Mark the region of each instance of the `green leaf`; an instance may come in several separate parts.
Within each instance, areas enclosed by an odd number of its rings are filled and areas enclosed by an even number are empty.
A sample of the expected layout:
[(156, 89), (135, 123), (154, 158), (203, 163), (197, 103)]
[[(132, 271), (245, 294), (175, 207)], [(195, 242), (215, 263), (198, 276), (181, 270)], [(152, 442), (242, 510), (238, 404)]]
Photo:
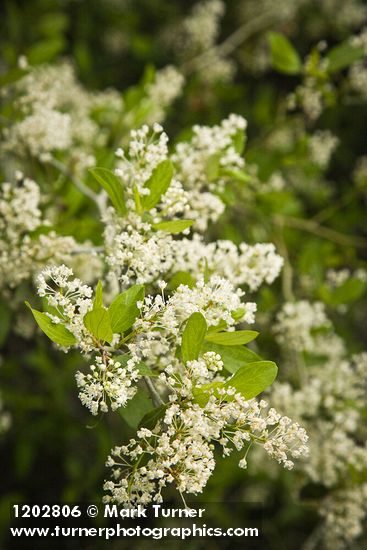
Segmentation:
[(6, 339), (11, 326), (11, 311), (6, 305), (4, 302), (0, 302), (0, 346), (2, 346)]
[(207, 258), (205, 256), (204, 261), (204, 274), (203, 272), (204, 278), (204, 283), (206, 284), (209, 282), (211, 274), (209, 267)]
[(138, 427), (139, 423), (143, 418), (152, 408), (152, 402), (147, 393), (139, 389), (138, 391), (132, 399), (128, 401), (125, 407), (119, 409), (120, 414), (122, 418), (126, 421), (128, 425), (135, 429)]
[(103, 306), (103, 292), (101, 280), (100, 282), (99, 280), (95, 291), (95, 296), (93, 304), (93, 309), (102, 308)]
[(143, 211), (140, 194), (136, 186), (134, 186), (133, 189), (134, 199), (135, 203), (136, 211), (141, 214)]
[(50, 62), (51, 61), (64, 50), (66, 43), (62, 36), (56, 37), (57, 38), (43, 40), (36, 43), (31, 48), (26, 51), (26, 56), (30, 65), (33, 65)]
[(117, 212), (123, 215), (126, 213), (126, 208), (122, 184), (120, 180), (114, 173), (114, 172), (106, 168), (96, 167), (89, 170), (90, 172), (100, 184), (104, 188)]
[(0, 75), (0, 86), (4, 86), (12, 83), (15, 82), (21, 78), (25, 75), (27, 71), (22, 69), (18, 67), (16, 67), (3, 74)]
[(139, 423), (138, 427), (145, 427), (148, 429), (153, 430), (156, 425), (158, 421), (164, 417), (167, 407), (168, 409), (169, 403), (165, 404), (163, 404), (144, 415), (142, 419)]
[(211, 383), (205, 384), (199, 387), (193, 387), (192, 391), (195, 402), (199, 404), (200, 407), (205, 407), (209, 400), (211, 394), (216, 392), (214, 391), (224, 386), (224, 382), (213, 382)]
[(189, 361), (197, 359), (207, 331), (207, 324), (203, 315), (198, 312), (194, 312), (189, 318), (186, 324), (182, 337), (182, 343), (181, 348), (182, 358), (185, 363)]
[(247, 183), (254, 180), (254, 177), (250, 175), (243, 171), (226, 168), (221, 171), (222, 175), (228, 176), (236, 180)]
[(142, 207), (147, 210), (149, 210), (155, 206), (160, 200), (161, 196), (165, 194), (169, 187), (173, 176), (173, 163), (169, 160), (165, 160), (158, 164), (153, 171), (151, 176), (145, 183), (144, 187), (148, 188), (150, 191), (150, 195), (144, 195), (141, 201)]
[(240, 155), (243, 153), (245, 145), (246, 140), (244, 131), (242, 130), (238, 130), (234, 136), (232, 138), (233, 145), (236, 152)]
[(144, 301), (144, 285), (134, 285), (124, 292), (118, 295), (112, 302), (109, 307), (109, 315), (112, 329), (114, 333), (122, 333), (129, 329), (134, 323), (140, 312), (136, 305), (137, 301)]
[(38, 325), (41, 329), (46, 335), (50, 339), (61, 346), (66, 347), (72, 346), (77, 342), (73, 334), (62, 324), (57, 324), (53, 323), (46, 313), (38, 311), (32, 308), (28, 302), (25, 302), (27, 306), (31, 311)]
[[(208, 333), (215, 333), (223, 331), (228, 327), (227, 323), (223, 320), (220, 320), (218, 324), (216, 325), (211, 325), (208, 329)], [(239, 308), (239, 309), (232, 311), (231, 314), (232, 318), (236, 321), (240, 321), (245, 313), (245, 309), (243, 308)]]
[(83, 323), (88, 330), (97, 340), (104, 341), (111, 343), (113, 337), (113, 333), (109, 316), (108, 310), (104, 308), (100, 307), (87, 312), (83, 319)]
[(271, 361), (257, 361), (240, 367), (230, 379), (224, 384), (224, 388), (233, 387), (247, 399), (255, 397), (273, 383), (277, 375), (278, 369), (276, 364)]
[(255, 339), (259, 334), (257, 331), (245, 330), (233, 332), (223, 332), (217, 333), (207, 334), (205, 338), (206, 341), (212, 342), (226, 346), (236, 346), (240, 345), (245, 344)]
[(320, 295), (323, 300), (328, 304), (333, 306), (337, 306), (343, 304), (347, 304), (355, 301), (359, 299), (363, 296), (366, 291), (367, 287), (366, 281), (354, 278), (350, 278), (334, 290), (332, 291), (325, 286), (320, 288)]
[[(212, 325), (209, 327), (208, 328), (208, 334), (213, 333), (217, 333), (223, 331), (228, 327), (227, 323), (224, 320), (220, 320), (218, 324), (216, 325)], [(208, 339), (207, 337), (206, 340)]]
[(269, 32), (268, 37), (271, 53), (271, 61), (274, 68), (280, 72), (288, 74), (296, 74), (300, 73), (302, 66), (301, 60), (297, 52), (287, 38), (282, 34), (275, 32)]
[(205, 174), (208, 180), (212, 181), (218, 178), (220, 174), (220, 161), (221, 155), (217, 153), (216, 154), (210, 155), (207, 159), (206, 163), (205, 164)]
[(177, 221), (172, 221), (162, 222), (155, 224), (153, 224), (153, 228), (158, 231), (158, 230), (163, 231), (174, 234), (179, 233), (192, 226), (193, 224), (193, 220), (175, 220)]
[(363, 47), (356, 47), (351, 44), (349, 40), (348, 40), (331, 49), (326, 57), (328, 62), (327, 69), (329, 73), (333, 73), (341, 70), (349, 66), (354, 62), (364, 57), (364, 52)]
[(243, 346), (225, 346), (205, 341), (202, 348), (202, 352), (213, 351), (221, 356), (225, 369), (233, 374), (241, 367), (249, 363), (261, 360), (261, 357), (251, 350)]
[(182, 284), (182, 285), (186, 285), (190, 288), (194, 287), (196, 282), (194, 277), (188, 272), (182, 271), (177, 271), (172, 277), (169, 283), (169, 289), (174, 290), (179, 286)]

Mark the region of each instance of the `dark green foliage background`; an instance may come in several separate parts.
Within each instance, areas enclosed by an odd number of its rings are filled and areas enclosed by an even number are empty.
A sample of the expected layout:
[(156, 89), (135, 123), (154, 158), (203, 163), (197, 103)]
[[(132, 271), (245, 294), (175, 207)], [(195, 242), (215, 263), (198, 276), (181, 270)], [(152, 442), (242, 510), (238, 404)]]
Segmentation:
[[(251, 73), (241, 62), (241, 56), (251, 55), (254, 44), (251, 38), (234, 53), (239, 68), (233, 83), (208, 85), (196, 74), (190, 76), (184, 94), (170, 110), (164, 129), (173, 137), (182, 134), (193, 124), (214, 124), (233, 111), (248, 119), (248, 141), (245, 154), (246, 162), (258, 164), (260, 178), (265, 179), (276, 170), (285, 169), (300, 177), (301, 184), (290, 186), (278, 193), (257, 194), (242, 183), (234, 184), (224, 195), (228, 212), (211, 231), (213, 236), (252, 243), (269, 240), (276, 244), (281, 255), (286, 249), (293, 272), (294, 293), (300, 298), (324, 301), (340, 335), (344, 337), (352, 351), (362, 350), (366, 343), (367, 312), (365, 286), (346, 289), (340, 296), (330, 295), (324, 283), (326, 269), (366, 267), (367, 218), (366, 213), (367, 184), (357, 187), (351, 177), (357, 158), (366, 153), (367, 103), (362, 101), (346, 102), (339, 96), (314, 124), (299, 113), (285, 114), (284, 104), (286, 96), (299, 82), (299, 77), (280, 74), (271, 69), (261, 74)], [(133, 435), (133, 430), (117, 415), (108, 415), (96, 422), (79, 403), (73, 373), (84, 365), (79, 353), (63, 354), (51, 348), (45, 337), (38, 335), (28, 341), (12, 332), (13, 315), (5, 302), (1, 306), (1, 384), (4, 407), (12, 416), (12, 427), (1, 439), (0, 461), (1, 465), (0, 523), (1, 533), (6, 536), (10, 502), (67, 502), (100, 501), (105, 472), (103, 464), (112, 446)], [(181, 64), (180, 52), (166, 46), (168, 28), (174, 29), (193, 3), (161, 0), (74, 0), (55, 1), (39, 0), (15, 1), (5, 0), (0, 7), (1, 32), (0, 82), (4, 83), (17, 73), (17, 59), (22, 53), (36, 63), (56, 61), (62, 55), (73, 59), (81, 81), (90, 89), (116, 88), (122, 92), (140, 81), (149, 65), (159, 69), (167, 64)], [(269, 549), (295, 549), (317, 522), (316, 510), (308, 504), (294, 501), (291, 490), (295, 473), (281, 473), (274, 482), (261, 474), (250, 480), (245, 472), (237, 468), (236, 455), (223, 462), (218, 456), (218, 468), (207, 488), (204, 498), (214, 501), (242, 498), (243, 488), (252, 482), (260, 493), (264, 487), (269, 491), (264, 510)], [(285, 153), (270, 148), (267, 139), (274, 126), (302, 127), (301, 134), (327, 128), (340, 138), (340, 144), (326, 173), (319, 173), (309, 162), (302, 137), (294, 142), (293, 149)], [(284, 26), (275, 23), (267, 29), (286, 33), (302, 57), (322, 38), (331, 46), (348, 37), (348, 31), (335, 28), (330, 20), (309, 5)], [(70, 201), (59, 231), (100, 242), (100, 229), (94, 210), (86, 201), (74, 202), (64, 189), (64, 202)], [(256, 294), (260, 312), (266, 312), (273, 319), (282, 302), (282, 284), (280, 280)], [(326, 238), (306, 224), (295, 229), (290, 223), (277, 224), (277, 216), (311, 220), (321, 212), (325, 226), (337, 233), (337, 238)], [(281, 357), (271, 334), (271, 322), (256, 327), (261, 333), (259, 344), (264, 357), (278, 360), (282, 379)], [(221, 32), (222, 39), (235, 30), (238, 24), (238, 1), (226, 1), (227, 9)], [(321, 493), (319, 487), (308, 487), (303, 495), (308, 503)], [(312, 20), (319, 18), (322, 36), (312, 35)], [(111, 44), (111, 37), (118, 33), (121, 48), (117, 51)], [(310, 286), (307, 294), (299, 281), (309, 276)], [(344, 315), (339, 314), (340, 303), (350, 306)], [(307, 186), (307, 182), (315, 178), (319, 184)], [(88, 224), (81, 225), (81, 216), (88, 218)], [(111, 547), (124, 548), (112, 542)]]

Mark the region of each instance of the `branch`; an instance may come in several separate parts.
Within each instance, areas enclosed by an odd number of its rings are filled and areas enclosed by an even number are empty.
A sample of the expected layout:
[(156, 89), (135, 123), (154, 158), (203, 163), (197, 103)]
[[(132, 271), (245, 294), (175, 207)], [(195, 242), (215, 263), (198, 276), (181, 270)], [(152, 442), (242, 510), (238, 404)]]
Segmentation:
[(279, 237), (274, 239), (276, 246), (284, 260), (284, 263), (282, 271), (282, 289), (284, 297), (286, 301), (290, 302), (294, 301), (294, 295), (292, 286), (293, 278), (293, 272), (291, 264), (289, 260), (289, 256), (287, 247), (284, 238), (282, 230), (283, 230), (283, 225), (280, 226), (281, 231)]
[(229, 55), (247, 39), (272, 23), (279, 13), (279, 9), (272, 9), (254, 18), (250, 22), (246, 22), (224, 40), (221, 44), (212, 46), (213, 47), (188, 61), (181, 66), (181, 70), (188, 75), (196, 70), (201, 69), (212, 63), (213, 55), (224, 56)]
[(315, 221), (310, 219), (310, 220), (288, 216), (275, 215), (273, 219), (276, 225), (283, 225), (297, 229), (303, 230), (336, 243), (337, 244), (343, 246), (349, 246), (363, 248), (367, 248), (367, 239), (361, 237), (349, 235), (321, 225)]
[(54, 158), (49, 160), (49, 163), (59, 170), (62, 174), (71, 179), (73, 183), (81, 193), (82, 193), (96, 204), (101, 214), (103, 214), (105, 210), (105, 204), (106, 204), (104, 191), (99, 194), (96, 193), (86, 185), (78, 178), (74, 175), (68, 167), (58, 160)]
[(143, 378), (146, 385), (151, 395), (153, 403), (155, 406), (159, 406), (164, 404), (164, 402), (161, 398), (153, 383), (150, 379), (149, 377), (145, 376)]
[(91, 253), (100, 253), (104, 251), (104, 247), (102, 246), (98, 246), (92, 247), (94, 246), (86, 247), (81, 246), (73, 249), (70, 252), (71, 255), (74, 255), (86, 253), (90, 254)]

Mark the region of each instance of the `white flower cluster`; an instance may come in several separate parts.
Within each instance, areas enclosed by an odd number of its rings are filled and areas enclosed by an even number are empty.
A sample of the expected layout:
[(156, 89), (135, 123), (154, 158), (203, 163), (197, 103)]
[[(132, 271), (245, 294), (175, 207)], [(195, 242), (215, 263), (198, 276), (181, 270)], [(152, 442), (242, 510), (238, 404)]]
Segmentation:
[(173, 159), (177, 166), (177, 171), (179, 179), (183, 182), (185, 188), (190, 189), (200, 188), (207, 185), (211, 191), (218, 189), (223, 188), (224, 182), (221, 178), (215, 183), (208, 181), (207, 166), (211, 158), (216, 155), (220, 155), (220, 168), (235, 169), (244, 167), (244, 160), (240, 154), (236, 152), (233, 139), (238, 135), (242, 135), (247, 125), (246, 120), (239, 115), (232, 114), (222, 121), (220, 125), (215, 125), (211, 127), (195, 125), (193, 128), (193, 135), (190, 141), (179, 143), (176, 147)]
[(208, 227), (209, 223), (215, 223), (223, 213), (225, 209), (225, 206), (221, 199), (216, 195), (208, 191), (200, 191), (194, 189), (186, 191), (187, 201), (187, 205), (186, 214), (188, 218), (194, 221), (194, 227), (197, 231), (204, 232)]
[(81, 279), (73, 278), (73, 270), (64, 265), (47, 267), (37, 277), (38, 295), (46, 298), (48, 304), (54, 308), (56, 314), (46, 313), (55, 324), (63, 324), (75, 337), (79, 347), (84, 353), (88, 353), (94, 350), (95, 346), (91, 335), (86, 328), (83, 322), (84, 315), (93, 308), (92, 298), (93, 292), (92, 288), (82, 283)]
[(289, 302), (285, 303), (280, 311), (277, 315), (274, 330), (277, 340), (281, 345), (285, 345), (290, 349), (317, 354), (321, 351), (318, 345), (319, 341), (317, 337), (321, 330), (324, 336), (331, 328), (331, 323), (326, 314), (324, 304), (320, 302), (316, 302), (312, 303), (305, 300), (295, 302)]
[[(220, 29), (220, 21), (225, 11), (225, 3), (220, 0), (205, 0), (194, 5), (190, 13), (182, 22), (182, 36), (178, 33), (179, 41), (176, 40), (180, 55), (188, 58), (188, 63), (193, 62), (193, 67), (197, 70), (197, 74), (199, 78), (206, 82), (211, 83), (218, 81), (230, 81), (235, 71), (235, 63), (221, 52), (220, 48), (216, 48), (216, 42), (218, 38)], [(196, 65), (195, 56), (200, 56), (201, 53), (201, 57)]]
[(91, 155), (82, 151), (83, 146), (93, 143), (103, 144), (104, 136), (97, 124), (92, 119), (91, 114), (94, 108), (104, 103), (117, 110), (121, 110), (122, 103), (118, 93), (109, 91), (105, 93), (93, 94), (87, 91), (77, 82), (73, 66), (65, 61), (58, 65), (43, 65), (31, 69), (29, 73), (6, 91), (9, 96), (15, 95), (15, 104), (23, 115), (22, 119), (16, 122), (9, 128), (5, 130), (4, 150), (12, 152), (16, 151), (17, 155), (28, 153), (45, 161), (50, 160), (53, 151), (65, 151), (72, 146), (76, 149), (70, 153), (73, 163), (83, 164), (87, 167), (94, 163), (94, 158), (90, 159)]
[[(245, 293), (239, 289), (235, 289), (229, 281), (213, 274), (207, 283), (201, 278), (192, 289), (185, 285), (181, 284), (165, 303), (160, 295), (153, 298), (148, 296), (142, 306), (142, 319), (136, 322), (149, 325), (158, 313), (159, 315), (159, 325), (177, 334), (180, 326), (193, 312), (200, 312), (204, 316), (208, 325), (213, 326), (218, 324), (221, 319), (230, 327), (242, 321), (253, 324), (256, 304), (251, 302), (241, 303), (241, 298)], [(232, 315), (241, 309), (240, 319)]]
[(168, 137), (159, 124), (155, 123), (152, 129), (147, 125), (143, 125), (140, 129), (132, 130), (130, 136), (129, 148), (127, 154), (120, 147), (116, 152), (117, 157), (121, 159), (115, 172), (121, 179), (125, 192), (129, 194), (130, 199), (127, 203), (128, 208), (134, 208), (134, 204), (133, 200), (135, 187), (140, 195), (144, 196), (149, 194), (149, 189), (144, 185), (151, 175), (155, 167), (168, 157)]
[(165, 112), (181, 93), (185, 82), (183, 75), (178, 71), (176, 67), (169, 65), (158, 71), (155, 75), (154, 81), (146, 86), (147, 101), (152, 104), (148, 119), (145, 121), (149, 124), (156, 122), (162, 122), (165, 117)]
[(304, 423), (311, 435), (311, 451), (309, 460), (304, 465), (304, 471), (313, 482), (321, 483), (328, 487), (335, 486), (348, 475), (351, 468), (362, 472), (367, 466), (367, 446), (360, 445), (358, 434), (361, 424), (367, 387), (367, 354), (361, 354), (354, 357), (352, 361), (339, 359), (316, 365), (308, 369), (307, 382), (298, 390), (292, 390), (289, 383), (275, 383), (272, 390), (271, 397), (273, 403), (281, 411), (292, 411), (293, 416)]
[(331, 269), (327, 270), (326, 275), (326, 280), (327, 284), (330, 288), (334, 289), (339, 287), (351, 279), (355, 279), (363, 282), (367, 282), (367, 270), (363, 268), (356, 269), (352, 272), (349, 268), (344, 268), (339, 270)]
[(9, 428), (11, 424), (11, 417), (9, 413), (3, 410), (3, 404), (1, 394), (0, 396), (0, 436), (9, 429)]
[(18, 148), (28, 152), (33, 156), (38, 157), (42, 160), (47, 160), (49, 157), (49, 152), (56, 150), (65, 150), (69, 148), (72, 143), (70, 127), (71, 120), (69, 115), (43, 106), (43, 107), (36, 110), (17, 124), (12, 127), (10, 131), (5, 134), (6, 142), (6, 148), (10, 151)]
[[(166, 408), (164, 416), (151, 430), (143, 428), (137, 432), (138, 440), (133, 439), (125, 446), (114, 448), (106, 464), (113, 469), (113, 481), (106, 481), (104, 487), (110, 494), (105, 497), (105, 502), (115, 501), (122, 504), (162, 502), (161, 490), (172, 483), (180, 493), (197, 494), (202, 492), (215, 467), (214, 442), (222, 446), (224, 456), (229, 455), (233, 449), (241, 450), (247, 447), (245, 456), (239, 463), (245, 469), (247, 452), (253, 442), (261, 444), (269, 455), (287, 468), (293, 468), (291, 457), (299, 458), (307, 453), (307, 434), (298, 424), (293, 424), (289, 418), (280, 416), (274, 409), (267, 410), (267, 402), (253, 400), (247, 401), (232, 389), (218, 390), (217, 395), (211, 395), (206, 405), (202, 407), (191, 401), (179, 402), (180, 394), (180, 387), (176, 387), (177, 394), (171, 394), (171, 404)], [(190, 362), (187, 367), (201, 378), (202, 366), (194, 365)]]
[(357, 62), (352, 64), (349, 70), (348, 75), (348, 79), (351, 90), (359, 95), (364, 99), (367, 97), (367, 69), (364, 62)]
[(327, 550), (346, 550), (352, 547), (353, 541), (363, 534), (367, 515), (367, 482), (360, 485), (355, 485), (350, 488), (336, 491), (324, 499), (321, 506), (320, 513), (324, 520), (323, 529), (323, 542)]
[(125, 218), (118, 218), (112, 210), (104, 217), (106, 225), (104, 234), (107, 264), (116, 275), (122, 286), (127, 286), (132, 283), (150, 283), (156, 280), (161, 274), (170, 270), (173, 262), (173, 245), (174, 241), (171, 234), (161, 231), (155, 231), (150, 223), (142, 221), (139, 215), (132, 213)]
[(134, 359), (128, 359), (126, 366), (122, 366), (121, 363), (105, 356), (103, 357), (97, 356), (94, 364), (90, 366), (91, 373), (85, 374), (79, 371), (76, 374), (76, 380), (80, 391), (79, 396), (82, 403), (91, 411), (92, 415), (97, 415), (99, 411), (104, 412), (108, 412), (107, 398), (110, 400), (112, 412), (117, 409), (126, 405), (127, 401), (133, 397), (137, 391), (137, 387), (132, 385), (139, 379), (139, 374), (135, 367)]
[(296, 94), (290, 94), (288, 105), (289, 109), (295, 109), (298, 102), (306, 115), (311, 121), (315, 121), (321, 114), (324, 108), (323, 97), (321, 91), (317, 89), (313, 79), (307, 78), (303, 84), (297, 87)]
[(118, 216), (113, 209), (108, 209), (104, 216), (105, 230), (104, 234), (107, 259), (107, 264), (123, 286), (133, 283), (151, 283), (164, 273), (174, 273), (178, 271), (188, 271), (196, 278), (202, 274), (205, 261), (211, 271), (226, 278), (236, 285), (247, 284), (251, 290), (257, 289), (263, 281), (270, 283), (277, 277), (283, 263), (272, 244), (258, 244), (252, 247), (243, 242), (238, 248), (229, 241), (206, 244), (199, 235), (194, 234), (193, 239), (176, 239), (169, 233), (157, 230), (152, 226), (163, 221), (185, 218), (195, 221), (194, 228), (201, 231), (205, 230), (209, 221), (215, 221), (223, 211), (225, 205), (212, 191), (223, 188), (226, 178), (215, 175), (208, 180), (206, 166), (213, 156), (220, 155), (219, 164), (224, 168), (238, 168), (243, 165), (243, 159), (234, 149), (233, 140), (235, 135), (242, 134), (246, 124), (243, 118), (232, 115), (217, 127), (194, 127), (194, 136), (190, 142), (179, 144), (172, 158), (176, 172), (166, 192), (161, 196), (158, 204), (143, 217), (136, 202), (136, 191), (143, 198), (149, 194), (150, 190), (146, 183), (155, 167), (168, 158), (167, 136), (159, 125), (154, 125), (152, 133), (147, 125), (132, 132), (128, 153), (119, 148), (117, 155), (121, 160), (115, 173), (121, 178), (127, 197), (128, 214), (124, 217)]
[[(244, 294), (244, 292), (234, 287), (229, 281), (217, 275), (212, 275), (207, 283), (201, 278), (192, 289), (184, 285), (180, 285), (168, 301), (166, 311), (169, 312), (163, 315), (163, 320), (171, 318), (171, 311), (173, 311), (176, 318), (181, 322), (193, 313), (198, 311), (203, 314), (209, 326), (218, 324), (219, 320), (225, 321), (229, 327), (241, 321), (248, 323), (254, 323), (255, 319), (254, 314), (256, 310), (256, 304), (251, 302), (242, 303), (241, 298)], [(243, 308), (243, 313), (239, 319), (233, 317), (233, 312)]]
[(356, 185), (361, 188), (366, 188), (367, 186), (367, 155), (358, 158), (355, 168), (353, 172), (353, 180)]
[(311, 136), (308, 145), (311, 158), (312, 162), (313, 162), (322, 168), (326, 168), (328, 165), (333, 154), (339, 143), (339, 139), (335, 136), (328, 130), (318, 130)]
[(206, 244), (200, 236), (195, 234), (191, 240), (183, 239), (176, 243), (174, 254), (175, 258), (174, 263), (175, 271), (188, 271), (196, 278), (202, 274), (205, 268), (227, 279), (235, 286), (247, 285), (251, 291), (257, 290), (264, 281), (270, 285), (279, 274), (283, 264), (283, 260), (275, 251), (274, 245), (270, 243), (258, 243), (252, 246), (242, 242), (238, 247), (231, 241), (220, 240), (212, 243)]
[(139, 335), (136, 343), (129, 344), (130, 350), (144, 360), (152, 368), (169, 365), (174, 359), (176, 346), (181, 342), (180, 332), (182, 325), (193, 312), (200, 312), (205, 318), (208, 326), (215, 326), (221, 321), (225, 321), (228, 327), (232, 327), (241, 322), (253, 323), (257, 304), (250, 302), (241, 302), (244, 292), (235, 289), (231, 283), (225, 279), (213, 275), (206, 284), (201, 278), (192, 289), (185, 285), (180, 285), (174, 293), (165, 301), (163, 296), (159, 295), (153, 297), (147, 296), (142, 304), (138, 304), (141, 310), (141, 318), (135, 322), (134, 329)]
[[(224, 206), (219, 197), (213, 194), (224, 189), (226, 179), (225, 170), (238, 169), (244, 167), (244, 160), (235, 148), (234, 141), (236, 136), (242, 136), (247, 124), (245, 119), (238, 115), (231, 114), (228, 118), (223, 120), (220, 125), (211, 126), (193, 126), (193, 135), (190, 141), (179, 143), (176, 147), (172, 159), (175, 165), (177, 177), (188, 194), (189, 209), (187, 213), (189, 218), (195, 220), (195, 228), (201, 231), (205, 231), (209, 221), (215, 222), (224, 211)], [(211, 163), (215, 163), (213, 172), (210, 168)]]
[(51, 225), (49, 221), (43, 217), (40, 208), (41, 197), (38, 185), (34, 181), (23, 177), (22, 173), (17, 173), (17, 182), (13, 184), (5, 182), (1, 185), (0, 193), (0, 289), (14, 288), (44, 267), (49, 262), (72, 262), (71, 252), (78, 246), (73, 237), (59, 237), (54, 231), (39, 234), (33, 233), (39, 228)]
[(187, 34), (187, 41), (192, 49), (205, 50), (214, 44), (217, 38), (219, 31), (220, 18), (222, 17), (225, 11), (225, 4), (220, 0), (206, 0), (195, 5), (190, 15), (183, 22), (183, 26)]
[[(234, 141), (237, 136), (242, 137), (247, 122), (242, 117), (233, 114), (214, 127), (193, 126), (193, 136), (190, 141), (179, 143), (171, 157), (175, 168), (175, 177), (166, 195), (163, 199), (162, 209), (158, 208), (159, 216), (184, 214), (187, 219), (194, 220), (196, 229), (202, 231), (206, 229), (209, 221), (215, 222), (224, 211), (224, 205), (220, 198), (213, 193), (223, 190), (227, 179), (225, 171), (242, 168), (244, 164), (242, 156), (236, 152)], [(150, 194), (149, 188), (145, 185), (157, 165), (168, 158), (168, 137), (159, 124), (154, 124), (151, 130), (147, 124), (132, 132), (127, 153), (121, 147), (115, 152), (119, 160), (115, 173), (121, 178), (127, 198), (128, 209), (136, 209), (134, 193), (138, 192), (143, 197)], [(176, 208), (168, 212), (163, 209), (174, 199)], [(157, 217), (157, 209), (153, 209), (152, 215)], [(207, 168), (213, 162), (214, 169)]]
[(364, 51), (364, 52), (367, 56), (367, 27), (364, 27), (361, 32), (357, 35), (350, 37), (349, 41), (352, 46), (356, 48), (362, 47)]

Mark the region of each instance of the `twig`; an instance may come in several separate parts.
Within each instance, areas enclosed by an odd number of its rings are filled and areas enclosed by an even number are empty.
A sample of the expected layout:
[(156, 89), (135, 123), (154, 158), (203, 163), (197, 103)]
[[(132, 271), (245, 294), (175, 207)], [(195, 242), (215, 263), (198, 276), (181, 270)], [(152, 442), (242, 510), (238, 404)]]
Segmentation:
[(68, 167), (58, 160), (54, 158), (49, 160), (49, 163), (59, 170), (62, 174), (71, 179), (73, 183), (78, 190), (93, 201), (94, 201), (102, 215), (105, 210), (105, 195), (104, 191), (99, 194), (96, 193), (86, 185), (78, 178), (74, 175)]
[(313, 550), (317, 547), (322, 535), (322, 526), (320, 525), (314, 529), (311, 533), (311, 534), (302, 547), (302, 550)]
[(70, 251), (70, 254), (73, 255), (81, 254), (86, 253), (90, 254), (91, 253), (99, 253), (104, 251), (104, 247), (102, 246), (96, 246), (94, 247), (76, 247)]
[(164, 404), (164, 403), (156, 389), (153, 383), (150, 379), (149, 377), (145, 376), (143, 378), (151, 395), (153, 403), (155, 406), (159, 406)]
[(284, 260), (284, 265), (282, 271), (282, 289), (285, 300), (289, 302), (294, 300), (294, 295), (292, 286), (293, 276), (293, 272), (291, 264), (289, 260), (289, 256), (287, 247), (284, 239), (283, 232), (283, 225), (279, 223), (281, 230), (279, 236), (275, 240), (276, 245), (280, 253)]
[(323, 222), (333, 215), (336, 212), (351, 202), (355, 198), (355, 194), (354, 192), (342, 199), (336, 203), (333, 204), (320, 211), (312, 217), (312, 220), (318, 222), (318, 223)]
[(311, 219), (310, 220), (288, 216), (275, 215), (273, 219), (276, 225), (285, 225), (289, 227), (306, 231), (333, 242), (342, 246), (349, 246), (363, 248), (367, 248), (367, 239), (361, 237), (348, 235), (321, 225), (315, 221)]
[(196, 70), (201, 69), (212, 63), (213, 55), (227, 56), (247, 39), (261, 30), (265, 27), (274, 22), (274, 18), (279, 14), (278, 10), (272, 9), (256, 17), (249, 22), (246, 22), (224, 40), (221, 44), (213, 46), (213, 47), (188, 61), (181, 66), (181, 70), (186, 74), (190, 74)]

